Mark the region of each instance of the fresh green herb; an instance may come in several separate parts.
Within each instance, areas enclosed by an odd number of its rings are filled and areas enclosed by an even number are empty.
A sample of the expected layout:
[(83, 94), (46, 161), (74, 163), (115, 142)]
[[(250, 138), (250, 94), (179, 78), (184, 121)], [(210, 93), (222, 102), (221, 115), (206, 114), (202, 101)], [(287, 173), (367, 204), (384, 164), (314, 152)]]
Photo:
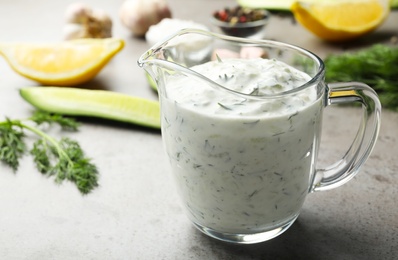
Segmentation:
[[(274, 134), (271, 136), (276, 136), (281, 135), (286, 133), (284, 132), (279, 132)], [(279, 138), (278, 141), (279, 143)]]
[(296, 112), (289, 116), (288, 119), (289, 120), (291, 120), (294, 116), (298, 115), (298, 111), (296, 111)]
[(66, 179), (74, 183), (82, 194), (87, 194), (93, 189), (98, 186), (97, 178), (98, 172), (96, 166), (90, 162), (77, 142), (67, 138), (63, 138), (59, 141), (42, 131), (39, 126), (45, 124), (59, 124), (63, 130), (77, 131), (79, 125), (75, 120), (58, 115), (40, 111), (37, 111), (29, 118), (25, 120), (15, 120), (7, 119), (0, 123), (0, 161), (11, 167), (15, 172), (19, 166), (19, 160), (28, 150), (25, 140), (25, 136), (24, 130), (30, 131), (39, 137), (30, 150), (30, 154), (32, 155), (37, 168), (41, 173), (50, 176), (54, 176), (57, 183), (60, 183)]
[(256, 87), (252, 89), (254, 90), (250, 93), (248, 94), (251, 95), (255, 95), (255, 96), (259, 95), (259, 89), (260, 88)]
[(217, 61), (221, 63), (222, 61), (220, 57), (219, 58), (218, 54), (216, 54)]
[(0, 124), (0, 159), (5, 163), (12, 167), (15, 172), (19, 166), (19, 159), (22, 155), (26, 149), (26, 144), (22, 141), (25, 136), (20, 126), (13, 127), (13, 123), (8, 119)]
[(251, 198), (256, 194), (260, 191), (259, 190), (255, 190), (250, 194), (249, 193), (248, 197)]
[(234, 110), (231, 108), (226, 106), (221, 103), (218, 102), (218, 105), (223, 108), (227, 110)]
[(396, 47), (379, 44), (377, 44), (367, 48), (356, 52), (340, 54), (341, 55), (331, 55), (325, 59), (326, 71), (326, 82), (349, 81), (358, 81), (369, 85), (378, 93), (380, 101), (384, 108), (398, 111), (398, 48)]
[(242, 211), (243, 214), (249, 217), (250, 217), (250, 214), (249, 213), (244, 211), (243, 213)]
[(199, 164), (193, 164), (193, 168), (195, 169), (200, 168), (203, 166)]
[(257, 120), (249, 122), (245, 122), (242, 124), (247, 125), (253, 126), (259, 123), (260, 121), (261, 120)]
[(230, 79), (234, 78), (234, 75), (229, 76), (226, 74), (222, 75), (219, 75), (219, 78), (225, 82), (229, 81)]

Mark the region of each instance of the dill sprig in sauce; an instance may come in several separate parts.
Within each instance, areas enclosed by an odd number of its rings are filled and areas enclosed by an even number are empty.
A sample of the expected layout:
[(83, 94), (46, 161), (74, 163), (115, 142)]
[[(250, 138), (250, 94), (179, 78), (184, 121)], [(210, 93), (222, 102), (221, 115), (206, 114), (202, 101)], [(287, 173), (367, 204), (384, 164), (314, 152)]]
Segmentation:
[(57, 140), (41, 130), (39, 126), (46, 124), (57, 124), (61, 126), (62, 130), (77, 131), (79, 125), (74, 119), (63, 117), (57, 114), (52, 114), (40, 111), (36, 111), (31, 117), (25, 120), (15, 120), (7, 119), (0, 123), (0, 161), (12, 168), (16, 172), (19, 166), (19, 159), (28, 151), (28, 147), (25, 141), (26, 136), (24, 130), (34, 133), (39, 139), (33, 143), (33, 147), (29, 151), (32, 156), (37, 168), (42, 174), (55, 177), (55, 182), (60, 183), (66, 180), (70, 181), (76, 185), (79, 191), (83, 194), (87, 194), (98, 186), (98, 172), (96, 167), (85, 155), (82, 149), (78, 143), (68, 138), (64, 138)]

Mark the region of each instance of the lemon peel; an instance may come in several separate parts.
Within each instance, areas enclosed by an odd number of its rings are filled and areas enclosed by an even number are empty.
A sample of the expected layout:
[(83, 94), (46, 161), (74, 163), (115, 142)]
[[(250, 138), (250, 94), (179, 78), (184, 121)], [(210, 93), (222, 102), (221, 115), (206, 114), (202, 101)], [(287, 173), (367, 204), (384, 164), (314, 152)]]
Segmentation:
[(291, 9), (297, 21), (304, 27), (322, 39), (329, 41), (345, 41), (354, 39), (369, 33), (373, 31), (381, 25), (390, 12), (389, 1), (370, 0), (354, 1), (350, 1), (325, 1), (315, 2), (294, 2)]
[(33, 80), (45, 85), (70, 86), (81, 84), (94, 78), (101, 70), (124, 46), (124, 42), (122, 39), (110, 38), (105, 39), (81, 39), (61, 42), (59, 43), (4, 43), (0, 44), (0, 53), (7, 61), (13, 70), (22, 76)]

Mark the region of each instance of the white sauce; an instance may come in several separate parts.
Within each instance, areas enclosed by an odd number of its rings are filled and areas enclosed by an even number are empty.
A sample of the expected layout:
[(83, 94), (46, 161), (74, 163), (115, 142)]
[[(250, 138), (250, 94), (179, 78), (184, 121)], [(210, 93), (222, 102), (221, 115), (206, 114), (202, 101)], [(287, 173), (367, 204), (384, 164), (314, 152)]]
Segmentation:
[[(250, 100), (208, 87), (205, 81), (183, 76), (170, 76), (166, 85), (168, 99), (162, 97), (162, 134), (179, 190), (192, 221), (202, 226), (226, 233), (254, 233), (272, 229), (282, 223), (286, 223), (296, 218), (308, 192), (314, 167), (313, 160), (318, 144), (318, 131), (322, 106), (315, 87), (306, 88), (297, 94), (277, 99), (265, 100)], [(191, 68), (227, 88), (244, 93), (266, 94), (287, 91), (298, 87), (310, 80), (309, 76), (279, 61), (264, 59), (249, 60), (239, 59), (226, 59), (221, 62), (215, 61)]]

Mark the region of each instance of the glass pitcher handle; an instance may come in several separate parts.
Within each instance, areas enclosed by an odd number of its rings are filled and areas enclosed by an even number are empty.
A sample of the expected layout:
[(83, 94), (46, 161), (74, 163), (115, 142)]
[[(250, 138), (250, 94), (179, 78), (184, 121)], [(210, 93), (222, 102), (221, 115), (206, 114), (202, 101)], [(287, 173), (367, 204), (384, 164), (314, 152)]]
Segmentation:
[(335, 188), (342, 185), (347, 182), (357, 174), (360, 168), (368, 158), (375, 145), (377, 139), (380, 126), (381, 108), (380, 102), (376, 93), (372, 88), (365, 84), (357, 82), (349, 82), (345, 83), (331, 83), (327, 85), (329, 91), (327, 96), (326, 105), (357, 102), (362, 104), (363, 116), (357, 133), (353, 142), (346, 153), (341, 160), (326, 168), (322, 169), (317, 169), (312, 189), (312, 191), (321, 191)]

